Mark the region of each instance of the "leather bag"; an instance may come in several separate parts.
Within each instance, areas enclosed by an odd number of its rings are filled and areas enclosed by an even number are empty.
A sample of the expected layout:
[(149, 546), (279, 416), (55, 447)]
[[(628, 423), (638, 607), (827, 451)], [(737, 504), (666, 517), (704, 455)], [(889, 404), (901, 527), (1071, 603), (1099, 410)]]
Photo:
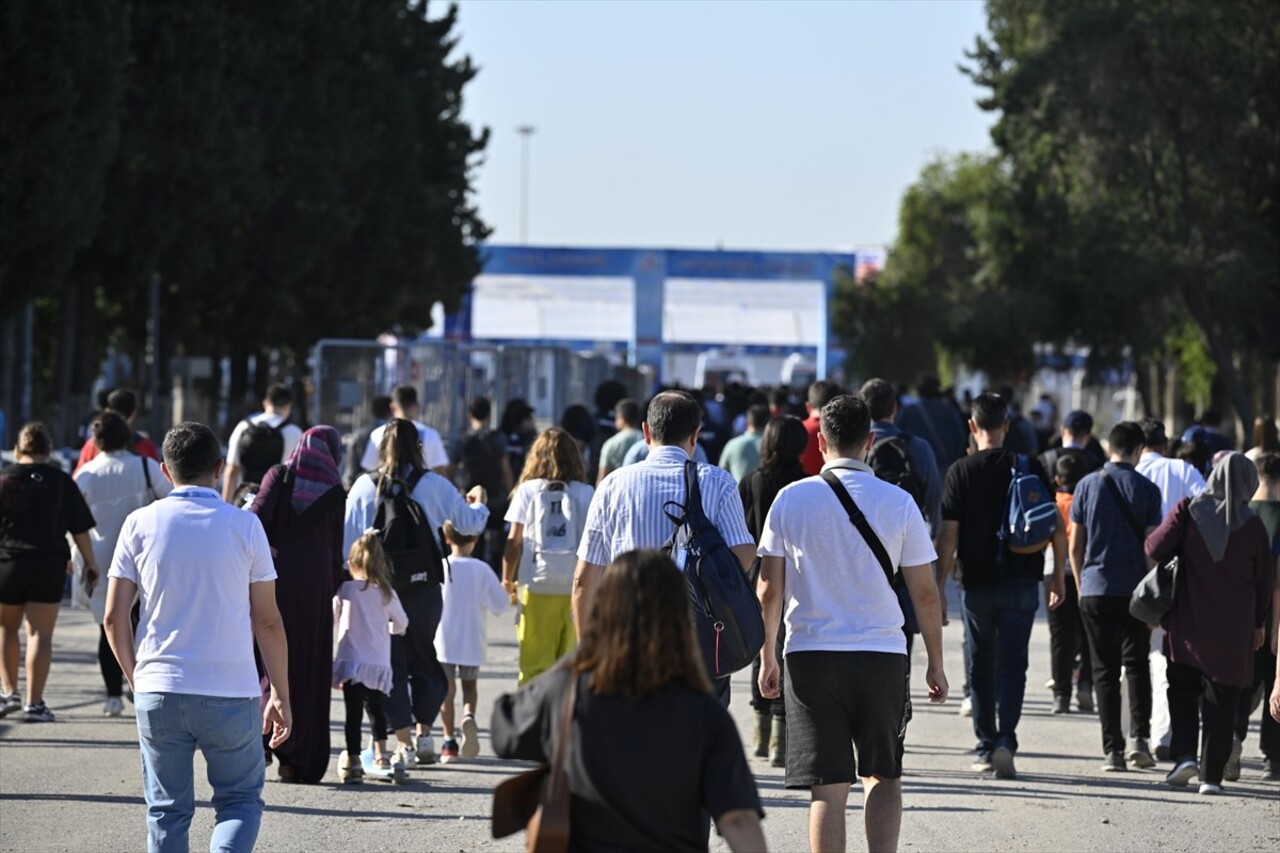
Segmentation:
[(567, 749), (572, 735), (572, 726), (579, 675), (575, 672), (571, 676), (561, 707), (561, 714), (552, 762), (503, 781), (495, 788), (491, 822), (493, 838), (502, 838), (524, 829), (527, 833), (527, 850), (531, 853), (566, 853), (569, 846), (570, 816), (570, 794), (566, 762)]

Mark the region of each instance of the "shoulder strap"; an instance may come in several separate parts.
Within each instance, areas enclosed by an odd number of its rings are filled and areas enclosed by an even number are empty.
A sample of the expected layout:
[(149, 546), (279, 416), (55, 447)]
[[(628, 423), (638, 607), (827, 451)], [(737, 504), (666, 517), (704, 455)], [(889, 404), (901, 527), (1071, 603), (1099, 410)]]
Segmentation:
[(686, 501), (685, 514), (686, 520), (697, 518), (706, 519), (702, 503), (698, 473), (698, 463), (690, 459), (685, 461), (684, 472), (686, 491)]
[(1117, 484), (1104, 467), (1100, 471), (1103, 479), (1122, 512), (1132, 531), (1140, 542), (1145, 542), (1145, 529), (1137, 519), (1129, 503), (1124, 497)]
[(153, 485), (149, 470), (148, 457), (139, 455), (142, 466), (146, 488), (153, 502), (158, 499), (155, 491)]
[(555, 751), (551, 765), (551, 779), (564, 778), (559, 775), (566, 772), (565, 765), (569, 741), (572, 735), (572, 725), (575, 709), (579, 675), (570, 665), (570, 675), (562, 705)]
[(427, 472), (425, 468), (415, 468), (411, 474), (405, 480), (405, 487), (408, 494), (410, 495)]
[(883, 544), (852, 497), (837, 476), (831, 470), (822, 471), (821, 477), (831, 488), (849, 517), (850, 521), (863, 537), (879, 562), (889, 584), (893, 586), (894, 568)]

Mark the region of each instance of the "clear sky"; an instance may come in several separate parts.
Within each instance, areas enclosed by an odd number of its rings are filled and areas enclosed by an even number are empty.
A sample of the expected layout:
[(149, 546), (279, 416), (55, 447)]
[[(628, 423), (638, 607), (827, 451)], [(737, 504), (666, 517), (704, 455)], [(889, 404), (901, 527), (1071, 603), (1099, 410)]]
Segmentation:
[(458, 51), (469, 54), (481, 71), (465, 92), (465, 117), (493, 133), (475, 184), (482, 217), (494, 228), (492, 242), (513, 243), (519, 240), (521, 148), (517, 125), (536, 126), (530, 145), (529, 242), (534, 244), (800, 250), (841, 249), (893, 241), (900, 196), (928, 160), (937, 154), (988, 149), (991, 116), (975, 106), (979, 91), (956, 67), (986, 24), (982, 4), (968, 0), (855, 2), (738, 2), (461, 0)]

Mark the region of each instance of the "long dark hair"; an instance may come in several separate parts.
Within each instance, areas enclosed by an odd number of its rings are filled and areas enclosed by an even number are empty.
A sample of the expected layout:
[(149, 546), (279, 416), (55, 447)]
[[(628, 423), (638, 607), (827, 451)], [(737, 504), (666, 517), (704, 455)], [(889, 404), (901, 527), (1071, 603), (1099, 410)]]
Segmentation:
[(391, 478), (399, 476), (406, 468), (425, 468), (419, 434), (416, 425), (411, 421), (400, 418), (394, 418), (388, 422), (381, 441), (379, 451), (380, 468), (377, 473), (378, 487), (380, 492)]
[(686, 583), (670, 557), (655, 549), (626, 552), (613, 561), (598, 582), (573, 665), (575, 672), (591, 672), (590, 686), (594, 693), (639, 700), (672, 683), (705, 693), (710, 691), (710, 683), (702, 662), (700, 647), (693, 627)]
[(768, 477), (775, 480), (797, 480), (803, 472), (800, 458), (807, 448), (808, 434), (801, 420), (793, 415), (780, 415), (772, 418), (766, 426), (761, 441), (759, 470)]

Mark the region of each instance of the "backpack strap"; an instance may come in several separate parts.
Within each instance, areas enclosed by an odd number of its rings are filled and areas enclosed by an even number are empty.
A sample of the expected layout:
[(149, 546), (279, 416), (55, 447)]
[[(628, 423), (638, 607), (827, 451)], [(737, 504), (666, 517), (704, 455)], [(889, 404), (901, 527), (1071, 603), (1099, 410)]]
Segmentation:
[(1132, 531), (1141, 543), (1145, 543), (1146, 536), (1145, 529), (1138, 520), (1129, 502), (1123, 495), (1115, 481), (1104, 467), (1100, 471), (1103, 479), (1122, 512)]
[(158, 499), (157, 495), (154, 489), (149, 470), (148, 457), (139, 455), (142, 466), (146, 488), (153, 502)]
[(404, 485), (409, 495), (410, 495), (427, 472), (425, 468), (415, 468), (404, 481)]
[(830, 470), (821, 472), (821, 477), (829, 485), (844, 509), (853, 525), (862, 536), (880, 564), (889, 585), (893, 588), (894, 567), (882, 542), (871, 526), (863, 513), (838, 477)]

